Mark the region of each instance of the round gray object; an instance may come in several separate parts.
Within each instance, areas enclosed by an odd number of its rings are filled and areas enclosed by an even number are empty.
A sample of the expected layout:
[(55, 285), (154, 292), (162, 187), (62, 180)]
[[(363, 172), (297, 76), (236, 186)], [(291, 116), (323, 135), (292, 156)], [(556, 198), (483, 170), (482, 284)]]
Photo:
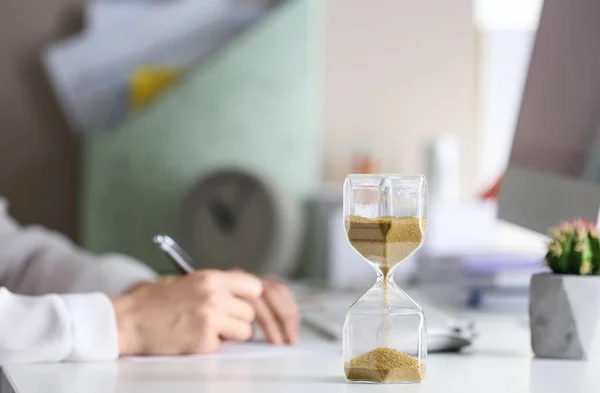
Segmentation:
[(181, 205), (179, 222), (181, 242), (194, 260), (195, 267), (199, 269), (207, 268), (226, 269), (237, 267), (242, 268), (256, 274), (272, 274), (286, 276), (294, 269), (302, 240), (303, 224), (302, 210), (299, 202), (266, 182), (249, 173), (234, 169), (214, 172), (198, 181), (185, 196)]

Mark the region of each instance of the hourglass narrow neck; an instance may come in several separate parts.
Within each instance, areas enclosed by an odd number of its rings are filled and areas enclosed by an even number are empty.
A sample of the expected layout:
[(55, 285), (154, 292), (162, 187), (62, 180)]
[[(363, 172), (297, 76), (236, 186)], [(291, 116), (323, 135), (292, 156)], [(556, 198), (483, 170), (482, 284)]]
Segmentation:
[(393, 277), (394, 275), (395, 270), (398, 265), (394, 265), (396, 266), (389, 268), (379, 266), (378, 265), (376, 269), (377, 277), (376, 284), (382, 284), (385, 279), (389, 283), (393, 283), (394, 281)]
[(368, 291), (366, 296), (361, 299), (364, 300), (370, 299), (369, 300), (377, 302), (378, 305), (383, 300), (387, 307), (402, 307), (413, 308), (418, 307), (414, 302), (397, 284), (394, 279), (394, 275), (395, 269), (392, 268), (387, 274), (387, 276), (384, 280), (384, 271), (378, 268), (377, 271), (377, 279), (373, 286)]

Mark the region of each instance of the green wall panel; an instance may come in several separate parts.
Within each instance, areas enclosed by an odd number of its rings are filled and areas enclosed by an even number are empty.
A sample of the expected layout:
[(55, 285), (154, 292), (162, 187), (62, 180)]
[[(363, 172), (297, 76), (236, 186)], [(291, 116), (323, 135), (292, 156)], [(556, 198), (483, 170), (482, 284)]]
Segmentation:
[(88, 138), (85, 142), (82, 200), (81, 238), (83, 245), (97, 252), (124, 252), (141, 260), (163, 273), (172, 269), (150, 242), (154, 233), (175, 233), (179, 201), (195, 181), (212, 170), (222, 168), (241, 167), (269, 181), (287, 192), (302, 198), (314, 192), (320, 172), (320, 162), (317, 130), (319, 107), (316, 96), (319, 83), (318, 56), (318, 25), (320, 4), (318, 0), (301, 0), (286, 2), (198, 69), (188, 75), (185, 81), (165, 94), (149, 107), (117, 129)]

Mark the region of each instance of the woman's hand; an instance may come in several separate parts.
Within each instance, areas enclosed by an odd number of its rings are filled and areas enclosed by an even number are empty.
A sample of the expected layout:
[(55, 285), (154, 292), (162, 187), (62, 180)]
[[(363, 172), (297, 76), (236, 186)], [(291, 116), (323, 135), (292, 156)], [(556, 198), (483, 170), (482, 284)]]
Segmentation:
[(138, 285), (125, 294), (111, 299), (114, 307), (118, 331), (120, 355), (171, 355), (205, 353), (217, 351), (222, 341), (246, 341), (252, 337), (252, 324), (255, 319), (254, 304), (260, 300), (263, 293), (263, 284), (257, 277), (241, 271), (202, 270), (183, 277), (158, 284), (151, 283)]
[[(272, 278), (262, 278), (263, 289), (261, 296), (255, 299), (252, 303), (256, 317), (255, 321), (264, 334), (265, 338), (268, 342), (276, 345), (289, 344), (295, 344), (298, 339), (300, 320), (299, 310), (294, 296), (287, 286), (279, 280)], [(177, 276), (168, 276), (160, 279), (160, 283), (167, 284), (179, 279)], [(243, 272), (240, 268), (233, 270)]]

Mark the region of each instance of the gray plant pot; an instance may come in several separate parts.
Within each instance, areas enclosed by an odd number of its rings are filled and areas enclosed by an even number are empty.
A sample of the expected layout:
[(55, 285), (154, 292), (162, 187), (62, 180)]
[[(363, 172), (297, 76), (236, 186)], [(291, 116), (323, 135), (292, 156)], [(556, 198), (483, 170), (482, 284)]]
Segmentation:
[(548, 273), (540, 273), (532, 276), (530, 288), (530, 304), (529, 308), (530, 320), (532, 349), (537, 357), (586, 360), (600, 357), (600, 276), (590, 276), (563, 275)]

